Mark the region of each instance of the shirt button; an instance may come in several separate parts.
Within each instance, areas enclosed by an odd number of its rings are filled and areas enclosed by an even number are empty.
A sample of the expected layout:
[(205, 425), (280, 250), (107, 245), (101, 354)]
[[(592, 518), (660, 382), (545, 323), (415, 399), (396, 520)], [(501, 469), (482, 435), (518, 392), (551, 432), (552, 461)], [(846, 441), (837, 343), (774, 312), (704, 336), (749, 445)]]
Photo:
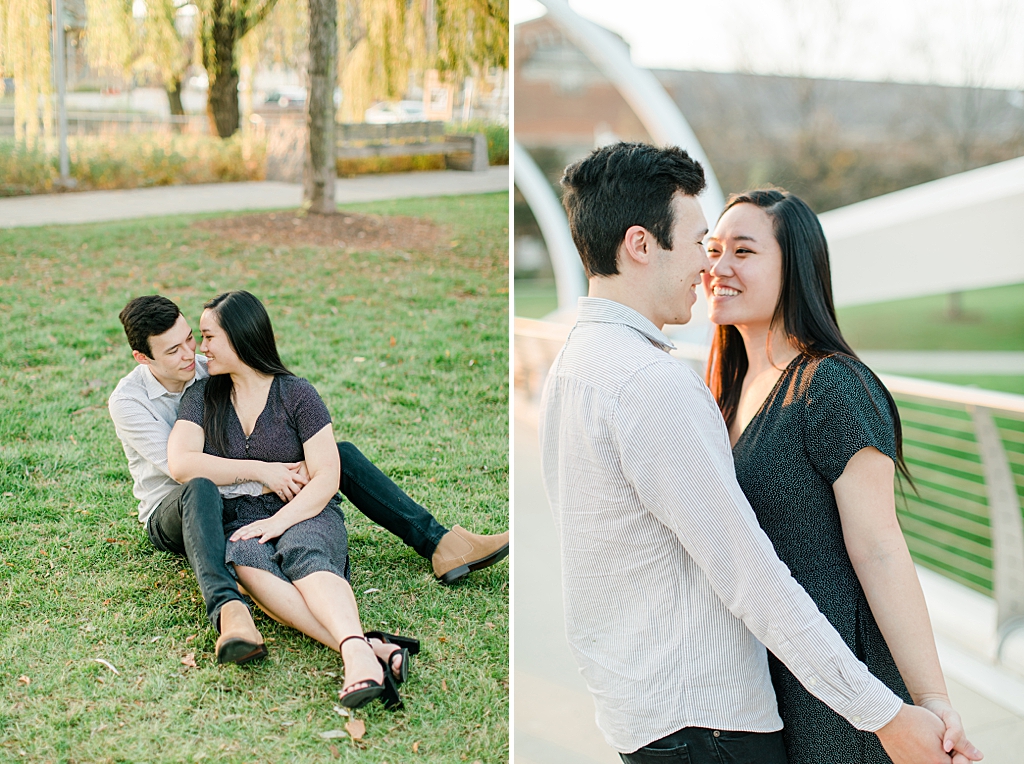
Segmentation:
[(855, 722), (859, 723), (862, 720), (860, 716), (854, 716), (853, 718), (852, 716), (852, 721)]
[(720, 731), (716, 730), (713, 732), (713, 736), (717, 738), (718, 737), (720, 736)]
[(816, 685), (817, 681), (817, 678), (812, 676), (808, 680), (808, 684), (812, 686)]

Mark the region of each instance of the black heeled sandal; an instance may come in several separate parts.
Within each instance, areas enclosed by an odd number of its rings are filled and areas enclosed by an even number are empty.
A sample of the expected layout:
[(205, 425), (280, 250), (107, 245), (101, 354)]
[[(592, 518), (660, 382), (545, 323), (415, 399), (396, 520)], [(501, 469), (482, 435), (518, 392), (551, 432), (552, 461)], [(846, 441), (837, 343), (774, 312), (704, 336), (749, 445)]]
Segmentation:
[[(394, 682), (388, 682), (389, 676), (386, 670), (383, 683), (370, 679), (353, 682), (353, 684), (368, 685), (346, 692), (342, 692), (339, 697), (340, 704), (348, 708), (358, 709), (381, 697), (386, 707), (390, 707), (384, 696), (392, 694), (397, 698), (397, 691), (394, 686)], [(372, 646), (364, 635), (352, 635), (342, 640), (339, 646), (339, 653), (346, 642), (354, 639), (363, 640), (372, 651)]]
[[(385, 665), (386, 673), (393, 678), (396, 685), (400, 685), (407, 680), (409, 673), (409, 656), (419, 653), (419, 642), (416, 638), (407, 637), (376, 631), (372, 631), (365, 634), (367, 639), (374, 638), (378, 639), (385, 644), (393, 644), (399, 647), (399, 650), (393, 651), (386, 660), (378, 659)], [(401, 662), (398, 669), (398, 676), (394, 672), (394, 660), (396, 656), (401, 656)]]

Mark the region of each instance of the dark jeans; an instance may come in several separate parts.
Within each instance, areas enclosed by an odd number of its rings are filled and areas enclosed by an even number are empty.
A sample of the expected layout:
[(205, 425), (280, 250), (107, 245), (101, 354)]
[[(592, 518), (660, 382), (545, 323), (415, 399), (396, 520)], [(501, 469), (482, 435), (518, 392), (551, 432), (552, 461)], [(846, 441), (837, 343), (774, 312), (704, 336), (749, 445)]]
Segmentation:
[(695, 727), (681, 729), (630, 754), (620, 754), (620, 758), (628, 764), (787, 764), (782, 732), (764, 733), (721, 731)]
[(164, 551), (186, 556), (195, 574), (206, 605), (207, 616), (219, 632), (219, 614), (221, 607), (231, 600), (242, 600), (235, 581), (225, 566), (225, 541), (222, 517), (222, 500), (217, 485), (205, 478), (196, 478), (174, 489), (157, 507), (149, 519), (147, 527), (149, 537), (154, 546)]
[[(186, 556), (197, 578), (211, 622), (217, 627), (220, 608), (232, 599), (241, 599), (235, 580), (226, 569), (221, 496), (216, 486), (206, 478), (197, 478), (173, 490), (158, 506), (149, 520), (148, 529), (151, 541), (158, 549)], [(426, 509), (414, 501), (372, 463), (351, 442), (338, 443), (341, 466), (340, 490), (360, 512), (401, 539), (423, 557), (430, 560), (442, 536), (448, 532)]]
[(372, 463), (351, 442), (338, 443), (339, 454), (341, 458), (341, 493), (363, 514), (401, 539), (423, 557), (430, 560), (440, 540), (448, 531), (423, 507), (414, 501)]

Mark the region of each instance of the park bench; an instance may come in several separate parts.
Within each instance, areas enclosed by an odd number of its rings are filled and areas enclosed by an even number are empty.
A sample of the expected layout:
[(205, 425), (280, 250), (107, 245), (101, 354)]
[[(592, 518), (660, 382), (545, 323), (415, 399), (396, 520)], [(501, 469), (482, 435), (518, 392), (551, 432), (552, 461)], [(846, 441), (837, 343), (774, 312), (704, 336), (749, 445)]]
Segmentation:
[(487, 140), (483, 134), (445, 135), (444, 123), (424, 121), (386, 124), (340, 123), (336, 124), (336, 155), (338, 159), (357, 159), (379, 157), (443, 155), (449, 169), (472, 171), (482, 171), (488, 168)]

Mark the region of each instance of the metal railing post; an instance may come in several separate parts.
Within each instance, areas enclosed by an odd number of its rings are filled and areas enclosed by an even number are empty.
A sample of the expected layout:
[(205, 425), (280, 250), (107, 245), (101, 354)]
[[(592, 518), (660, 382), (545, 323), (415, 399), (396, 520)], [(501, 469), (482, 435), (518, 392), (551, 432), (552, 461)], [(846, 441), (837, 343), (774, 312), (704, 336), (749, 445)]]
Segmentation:
[(1019, 499), (1003, 442), (989, 409), (981, 406), (967, 406), (974, 425), (984, 478), (990, 518), (993, 559), (993, 586), (997, 609), (997, 635), (1001, 646), (1004, 639), (1013, 629), (1024, 624), (1024, 526)]

